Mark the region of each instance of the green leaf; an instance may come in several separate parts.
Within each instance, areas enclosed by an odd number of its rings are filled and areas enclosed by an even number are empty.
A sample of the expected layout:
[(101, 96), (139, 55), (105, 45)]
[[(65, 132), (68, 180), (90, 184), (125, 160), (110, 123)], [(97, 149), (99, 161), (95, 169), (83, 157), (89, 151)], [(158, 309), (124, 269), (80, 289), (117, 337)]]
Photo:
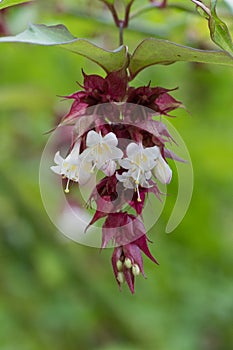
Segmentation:
[(100, 66), (107, 72), (118, 70), (124, 67), (127, 63), (127, 50), (125, 46), (122, 46), (117, 49), (113, 51), (106, 50), (84, 39), (79, 39), (73, 36), (64, 25), (57, 25), (53, 26), (39, 25), (30, 24), (28, 28), (23, 32), (15, 36), (0, 37), (0, 42), (12, 42), (33, 44), (42, 45), (48, 46), (57, 45), (68, 50), (85, 57), (90, 60), (96, 63)]
[(17, 42), (34, 44), (43, 45), (60, 45), (72, 42), (77, 40), (67, 29), (65, 26), (61, 25), (50, 26), (42, 25), (38, 25), (30, 24), (28, 28), (23, 32), (14, 36), (8, 36), (0, 38), (0, 42)]
[(189, 47), (179, 45), (170, 41), (152, 38), (148, 38), (141, 42), (132, 55), (129, 67), (131, 78), (134, 78), (140, 71), (149, 66), (157, 64), (170, 64), (178, 61), (193, 62), (208, 63), (224, 65), (229, 65), (233, 66), (233, 58), (227, 53), (223, 51), (218, 51), (200, 50)]
[(211, 10), (211, 15), (209, 18), (209, 26), (211, 38), (218, 46), (225, 50), (233, 56), (233, 44), (231, 36), (227, 26), (217, 15), (216, 10), (217, 0), (212, 0), (211, 3), (210, 12)]
[(14, 5), (18, 5), (19, 4), (28, 2), (29, 1), (21, 0), (0, 0), (0, 10)]
[(216, 12), (216, 10), (217, 0), (211, 0), (210, 3), (210, 9), (200, 1), (198, 0), (192, 0), (196, 5), (198, 10), (201, 9), (201, 10), (200, 14), (205, 17), (208, 21), (209, 28), (212, 41), (224, 50), (228, 52), (232, 57), (233, 55), (233, 44), (231, 36), (227, 26), (218, 16)]

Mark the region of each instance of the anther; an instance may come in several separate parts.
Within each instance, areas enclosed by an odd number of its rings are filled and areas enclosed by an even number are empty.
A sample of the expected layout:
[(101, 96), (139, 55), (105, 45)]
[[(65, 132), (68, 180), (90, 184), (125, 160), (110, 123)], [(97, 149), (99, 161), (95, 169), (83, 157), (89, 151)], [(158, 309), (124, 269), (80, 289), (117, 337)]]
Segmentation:
[(140, 195), (139, 189), (137, 185), (136, 189), (138, 197), (137, 196), (137, 201), (140, 202), (142, 201)]
[(67, 182), (66, 187), (64, 191), (65, 193), (69, 193), (70, 192), (69, 189), (69, 185), (70, 179), (68, 179)]

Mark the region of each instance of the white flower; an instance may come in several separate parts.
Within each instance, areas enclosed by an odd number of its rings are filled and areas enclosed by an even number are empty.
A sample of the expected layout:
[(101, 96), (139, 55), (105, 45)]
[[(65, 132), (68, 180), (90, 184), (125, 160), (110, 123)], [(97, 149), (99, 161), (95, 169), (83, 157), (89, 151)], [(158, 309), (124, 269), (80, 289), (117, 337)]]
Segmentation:
[(155, 160), (160, 154), (160, 152), (159, 147), (156, 146), (152, 147), (144, 148), (142, 144), (137, 144), (132, 142), (127, 146), (126, 153), (128, 157), (124, 159), (120, 160), (120, 164), (123, 168), (127, 169), (131, 169), (133, 164), (134, 165), (141, 168), (145, 170), (146, 171), (150, 170), (154, 167), (156, 163)]
[(128, 157), (119, 161), (119, 163), (124, 169), (128, 169), (127, 171), (122, 173), (122, 175), (116, 174), (117, 179), (122, 182), (125, 188), (134, 188), (138, 195), (138, 201), (141, 201), (139, 190), (139, 185), (142, 187), (150, 187), (148, 180), (150, 179), (152, 175), (151, 170), (155, 167), (156, 163), (156, 159), (160, 156), (160, 151), (157, 146), (145, 148), (141, 144), (131, 143), (127, 146), (126, 153)]
[(110, 176), (114, 174), (116, 169), (116, 162), (112, 160), (108, 160), (110, 161), (106, 161), (104, 165), (101, 168), (102, 171), (108, 176)]
[(80, 144), (81, 143), (76, 143), (73, 148), (69, 155), (65, 158), (61, 156), (59, 151), (55, 154), (54, 161), (57, 165), (55, 166), (51, 166), (51, 170), (56, 173), (68, 179), (65, 191), (67, 193), (69, 193), (69, 184), (70, 180), (84, 184), (88, 181), (91, 175), (91, 172), (92, 164), (83, 161), (79, 154)]
[(170, 183), (172, 176), (172, 170), (162, 156), (160, 155), (156, 160), (156, 166), (154, 167), (153, 172), (154, 175), (161, 183), (166, 184)]
[(92, 172), (95, 167), (102, 170), (108, 177), (114, 174), (116, 168), (116, 164), (113, 160), (122, 159), (123, 153), (120, 149), (116, 147), (118, 143), (117, 138), (115, 134), (111, 132), (106, 134), (103, 138), (101, 132), (98, 133), (92, 130), (87, 133), (86, 144), (87, 148), (83, 152), (81, 155), (82, 159), (86, 162), (93, 162)]

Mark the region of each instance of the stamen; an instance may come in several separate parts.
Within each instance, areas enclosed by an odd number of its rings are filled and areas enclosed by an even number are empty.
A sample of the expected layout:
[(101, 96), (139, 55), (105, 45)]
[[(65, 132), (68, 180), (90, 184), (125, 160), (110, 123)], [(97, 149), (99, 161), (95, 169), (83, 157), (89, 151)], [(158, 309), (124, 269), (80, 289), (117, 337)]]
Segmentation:
[(137, 178), (135, 182), (138, 186), (139, 184), (139, 180), (141, 171), (139, 168)]
[(141, 202), (140, 194), (139, 189), (139, 183), (140, 185), (139, 179), (141, 170), (139, 169), (138, 173), (137, 178), (135, 181), (137, 194), (138, 196), (137, 201), (140, 202)]
[(70, 178), (69, 180), (68, 178), (67, 182), (66, 187), (64, 191), (65, 193), (69, 193), (70, 192), (69, 187)]
[(137, 200), (138, 202), (142, 202), (141, 197), (140, 199), (140, 194), (139, 189), (137, 184), (136, 189), (138, 197)]
[(92, 167), (90, 171), (90, 173), (94, 173), (94, 169), (95, 169), (97, 163), (95, 162)]

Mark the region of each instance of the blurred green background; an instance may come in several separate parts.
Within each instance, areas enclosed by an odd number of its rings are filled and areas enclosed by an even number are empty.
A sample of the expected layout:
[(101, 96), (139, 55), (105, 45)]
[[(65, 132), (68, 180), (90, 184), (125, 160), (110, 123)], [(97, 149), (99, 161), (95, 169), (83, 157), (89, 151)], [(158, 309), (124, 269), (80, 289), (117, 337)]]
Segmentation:
[[(77, 90), (76, 81), (82, 82), (81, 67), (88, 73), (104, 74), (100, 68), (81, 57), (54, 47), (41, 47), (18, 44), (0, 44), (0, 198), (0, 350), (62, 350), (66, 349), (129, 350), (149, 349), (170, 350), (230, 350), (233, 346), (233, 256), (232, 252), (233, 234), (232, 209), (233, 187), (232, 178), (233, 76), (231, 68), (221, 66), (181, 63), (168, 66), (151, 67), (140, 74), (135, 80), (136, 85), (146, 85), (150, 79), (152, 84), (171, 88), (179, 86), (179, 90), (172, 94), (185, 104), (189, 112), (182, 110), (172, 113), (178, 117), (171, 121), (186, 143), (192, 159), (195, 178), (193, 197), (187, 214), (177, 229), (170, 235), (164, 233), (177, 189), (176, 180), (169, 187), (170, 198), (159, 221), (148, 235), (152, 239), (151, 250), (161, 264), (158, 268), (145, 258), (146, 281), (141, 275), (136, 282), (136, 294), (132, 296), (125, 285), (120, 293), (113, 276), (110, 260), (112, 251), (106, 248), (100, 255), (98, 249), (82, 246), (63, 237), (51, 223), (41, 202), (38, 178), (40, 158), (49, 135), (43, 134), (56, 125), (57, 118), (65, 114), (70, 104), (62, 101), (57, 95), (67, 95)], [(94, 42), (110, 49), (117, 48), (117, 32), (112, 23), (111, 18), (98, 1), (54, 1), (36, 1), (25, 6), (13, 6), (4, 15), (8, 33), (15, 34), (25, 29), (29, 22), (51, 24), (64, 23), (75, 36), (89, 38)], [(207, 22), (196, 14), (188, 13), (176, 9), (160, 10), (155, 9), (133, 20), (124, 40), (131, 50), (145, 37), (154, 36), (201, 48), (216, 48), (209, 38)], [(232, 30), (232, 14), (223, 1), (219, 1), (219, 10)], [(134, 12), (148, 2), (136, 0)], [(195, 9), (188, 1), (175, 1), (182, 5)]]

